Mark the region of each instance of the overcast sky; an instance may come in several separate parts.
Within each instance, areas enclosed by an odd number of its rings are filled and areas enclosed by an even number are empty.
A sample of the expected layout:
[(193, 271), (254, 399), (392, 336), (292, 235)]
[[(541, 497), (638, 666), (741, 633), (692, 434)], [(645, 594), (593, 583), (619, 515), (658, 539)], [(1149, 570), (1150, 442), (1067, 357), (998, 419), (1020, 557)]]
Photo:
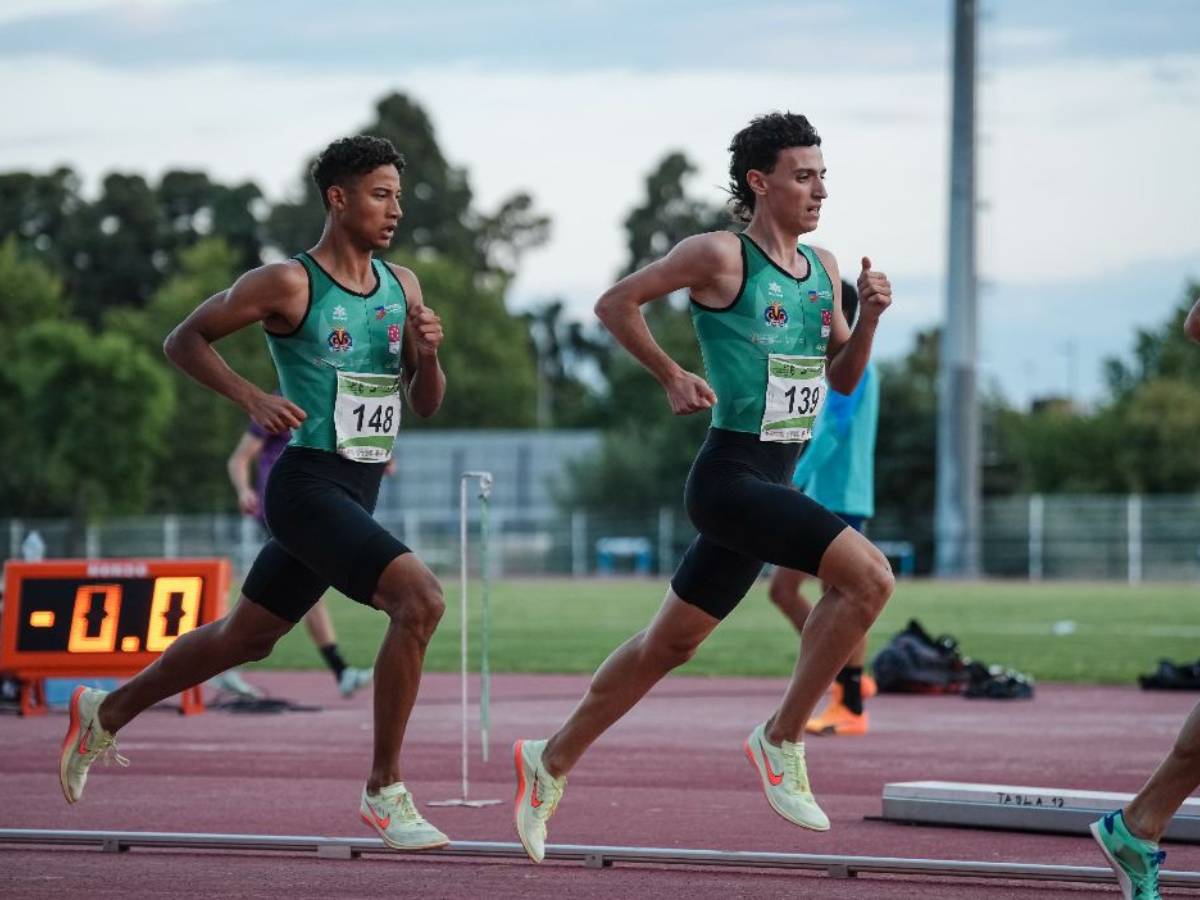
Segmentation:
[[(523, 188), (554, 218), (552, 242), (527, 258), (509, 301), (515, 308), (560, 295), (581, 318), (624, 262), (622, 219), (641, 196), (644, 177), (667, 151), (682, 149), (698, 166), (691, 193), (720, 203), (730, 136), (757, 113), (783, 108), (807, 114), (822, 134), (831, 195), (813, 242), (830, 248), (851, 273), (864, 253), (893, 278), (897, 299), (880, 332), (878, 354), (892, 357), (909, 349), (915, 329), (936, 324), (942, 315), (947, 220), (950, 0), (787, 2), (454, 2), (441, 3), (189, 0), (125, 3), (84, 0), (7, 0), (0, 8), (0, 83), (6, 86), (0, 170), (72, 165), (92, 183), (111, 170), (155, 176), (170, 167), (195, 167), (224, 180), (253, 179), (274, 199), (293, 192), (303, 160), (331, 139), (368, 123), (376, 99), (397, 89), (426, 106), (448, 158), (467, 169), (482, 209)], [(1100, 395), (1102, 358), (1129, 352), (1135, 327), (1157, 325), (1180, 299), (1186, 278), (1199, 278), (1200, 4), (1189, 0), (1003, 0), (981, 2), (979, 120), (981, 370), (1015, 402), (1070, 390), (1083, 401)]]

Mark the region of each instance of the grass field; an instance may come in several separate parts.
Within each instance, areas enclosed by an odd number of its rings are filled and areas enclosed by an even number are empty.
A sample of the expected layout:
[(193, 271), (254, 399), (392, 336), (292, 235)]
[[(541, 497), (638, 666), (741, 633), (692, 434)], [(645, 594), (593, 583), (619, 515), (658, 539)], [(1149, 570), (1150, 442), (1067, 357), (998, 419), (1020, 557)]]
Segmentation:
[[(870, 636), (871, 655), (914, 616), (932, 633), (950, 633), (958, 638), (964, 654), (985, 662), (1009, 665), (1040, 680), (1131, 684), (1139, 673), (1152, 670), (1160, 657), (1195, 661), (1200, 654), (1200, 591), (1189, 585), (1129, 586), (1108, 584), (995, 582), (976, 584), (904, 580)], [(492, 586), (492, 670), (498, 672), (592, 672), (612, 649), (647, 622), (660, 602), (666, 582), (640, 579), (580, 580), (505, 580)], [(719, 628), (681, 673), (695, 675), (786, 676), (795, 660), (797, 640), (790, 626), (767, 600), (764, 580)], [(331, 593), (330, 606), (345, 657), (353, 664), (366, 665), (374, 658), (385, 623), (381, 614)], [(457, 582), (446, 584), (448, 611), (428, 651), (427, 670), (450, 671), (458, 669), (459, 602)], [(302, 626), (288, 635), (262, 667), (293, 669), (320, 668), (321, 662)], [(472, 582), (472, 667), (477, 669), (480, 640), (478, 609), (479, 581)]]

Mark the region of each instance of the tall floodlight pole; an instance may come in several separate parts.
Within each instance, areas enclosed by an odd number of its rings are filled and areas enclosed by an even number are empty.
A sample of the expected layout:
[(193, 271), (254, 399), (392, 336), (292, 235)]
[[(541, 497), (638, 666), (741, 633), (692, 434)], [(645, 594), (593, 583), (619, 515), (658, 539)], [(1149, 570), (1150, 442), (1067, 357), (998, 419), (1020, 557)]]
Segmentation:
[(975, 94), (976, 0), (954, 0), (954, 27), (948, 263), (945, 324), (940, 348), (938, 437), (935, 527), (935, 573), (940, 576), (974, 578), (980, 574), (980, 434), (976, 387), (976, 349), (977, 341), (975, 227)]

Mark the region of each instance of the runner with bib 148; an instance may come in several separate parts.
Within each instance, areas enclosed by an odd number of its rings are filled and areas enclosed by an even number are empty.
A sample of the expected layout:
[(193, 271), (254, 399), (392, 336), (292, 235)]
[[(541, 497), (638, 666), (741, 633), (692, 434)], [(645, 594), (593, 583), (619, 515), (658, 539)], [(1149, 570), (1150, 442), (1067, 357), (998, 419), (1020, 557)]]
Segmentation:
[[(778, 707), (751, 731), (743, 746), (772, 809), (791, 823), (821, 832), (831, 825), (809, 788), (802, 737), (813, 709), (887, 602), (895, 585), (888, 561), (859, 532), (789, 484), (802, 441), (807, 441), (829, 384), (845, 395), (852, 392), (867, 365), (878, 321), (892, 300), (889, 280), (864, 257), (858, 279), (860, 318), (852, 334), (842, 313), (839, 270), (831, 253), (798, 243), (799, 236), (816, 230), (827, 193), (820, 136), (804, 116), (776, 113), (756, 118), (732, 139), (730, 175), (735, 208), (748, 223), (744, 233), (713, 232), (684, 239), (663, 258), (619, 281), (596, 303), (597, 314), (614, 336), (663, 386), (673, 414), (684, 415), (712, 409), (711, 427), (684, 488), (688, 512), (699, 533), (683, 557), (660, 609), (649, 625), (614, 651), (596, 673), (586, 694), (564, 724), (546, 740), (519, 740), (514, 748), (517, 779), (515, 825), (525, 849), (534, 862), (543, 859), (547, 824), (561, 797), (568, 774), (591, 744), (670, 671), (685, 662), (750, 589), (766, 562), (814, 574), (827, 588), (805, 623), (798, 662)], [(656, 344), (639, 307), (682, 289), (690, 290), (692, 317), (709, 380), (683, 369)]]

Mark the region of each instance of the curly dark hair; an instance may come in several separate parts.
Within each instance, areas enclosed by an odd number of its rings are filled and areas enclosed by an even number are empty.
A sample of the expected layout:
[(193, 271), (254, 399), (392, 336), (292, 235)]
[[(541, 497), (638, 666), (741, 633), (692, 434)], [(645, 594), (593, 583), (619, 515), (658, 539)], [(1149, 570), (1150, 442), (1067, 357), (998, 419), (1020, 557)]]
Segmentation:
[(318, 189), (325, 208), (329, 208), (327, 192), (332, 185), (347, 186), (359, 177), (385, 165), (392, 164), (402, 175), (406, 162), (389, 139), (367, 135), (357, 135), (336, 140), (322, 151), (311, 166), (311, 175)]
[(820, 146), (821, 138), (806, 117), (800, 114), (773, 112), (755, 118), (734, 136), (729, 147), (731, 155), (729, 192), (732, 196), (735, 216), (748, 221), (753, 215), (756, 198), (747, 181), (747, 173), (753, 169), (769, 173), (774, 169), (780, 151), (792, 147)]

